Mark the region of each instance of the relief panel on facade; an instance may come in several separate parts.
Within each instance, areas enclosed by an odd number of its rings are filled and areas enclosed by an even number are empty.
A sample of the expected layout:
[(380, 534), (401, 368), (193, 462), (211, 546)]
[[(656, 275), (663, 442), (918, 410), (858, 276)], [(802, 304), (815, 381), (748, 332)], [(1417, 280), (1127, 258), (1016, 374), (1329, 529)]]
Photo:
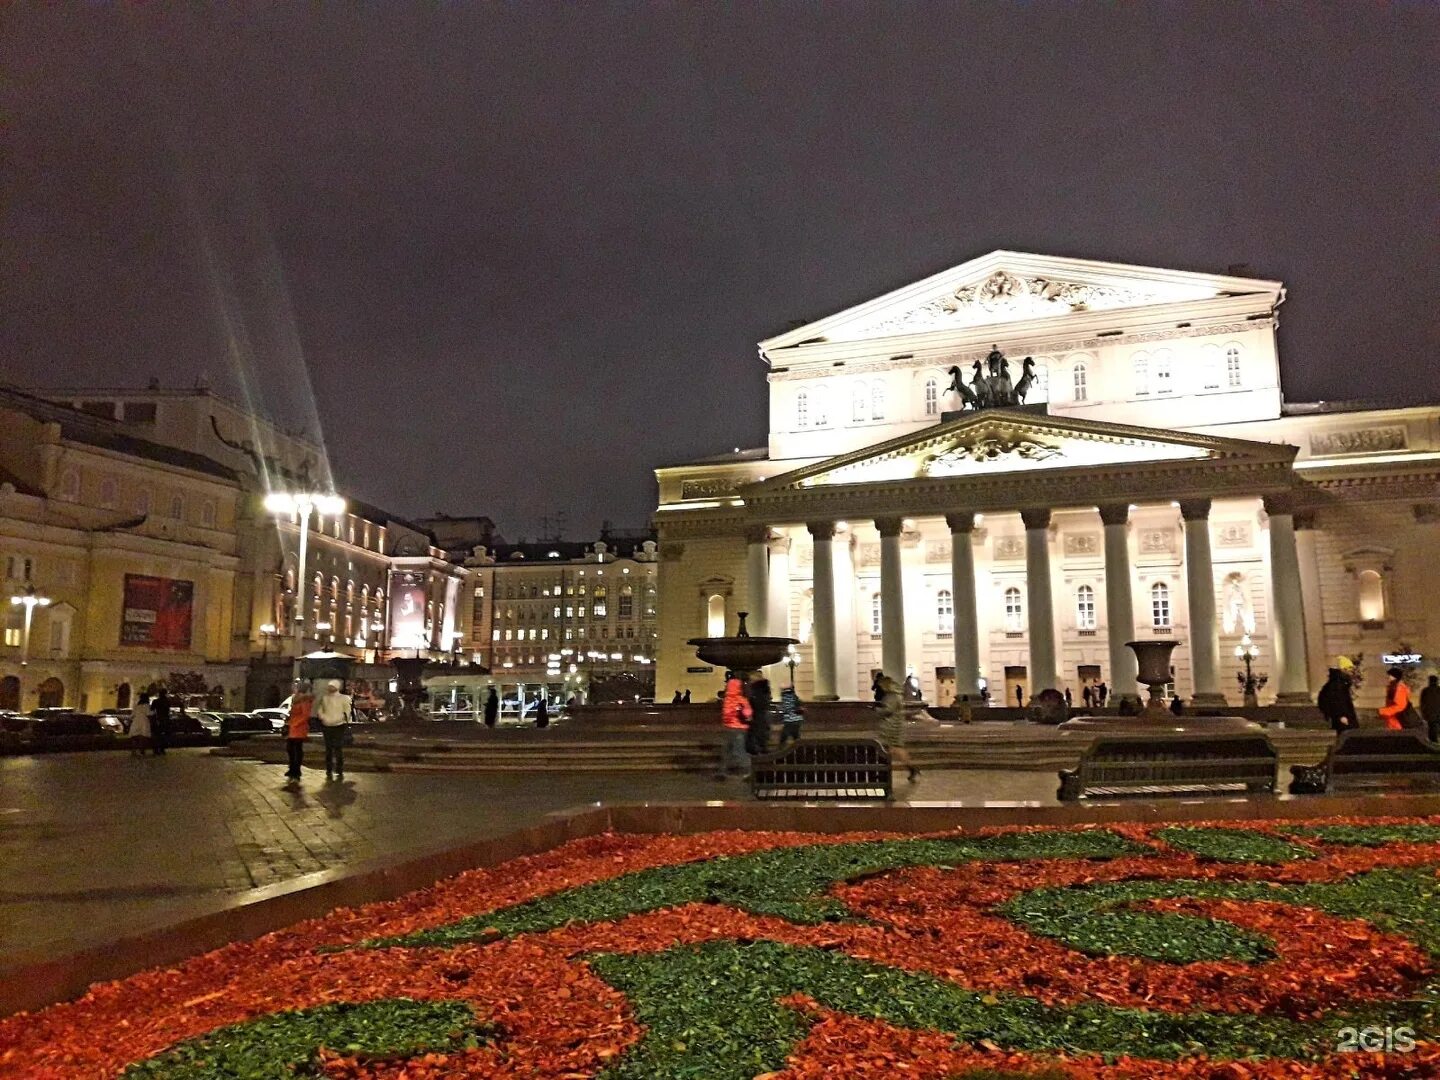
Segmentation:
[(712, 498), (731, 494), (737, 489), (738, 483), (734, 478), (709, 478), (705, 479), (686, 480), (682, 482), (681, 493), (682, 499), (689, 499)]
[(1175, 549), (1175, 534), (1173, 529), (1146, 529), (1139, 532), (1139, 550), (1141, 554), (1156, 554), (1173, 553)]
[(1250, 522), (1232, 522), (1221, 524), (1215, 528), (1215, 542), (1217, 547), (1232, 548), (1247, 548), (1253, 545), (1253, 530)]
[(880, 558), (880, 545), (876, 543), (862, 543), (857, 546), (858, 564), (862, 566), (875, 566), (879, 564)]
[(1013, 536), (996, 537), (993, 543), (993, 559), (998, 560), (1016, 560), (1025, 558), (1025, 538)]
[(1401, 426), (1390, 426), (1314, 433), (1310, 434), (1310, 452), (1317, 456), (1381, 452), (1403, 450), (1407, 447), (1406, 430)]
[(1081, 556), (1097, 554), (1100, 550), (1100, 542), (1099, 533), (1066, 533), (1063, 540), (1064, 554), (1068, 556)]
[(951, 555), (951, 544), (949, 540), (929, 541), (925, 545), (925, 563), (949, 563)]

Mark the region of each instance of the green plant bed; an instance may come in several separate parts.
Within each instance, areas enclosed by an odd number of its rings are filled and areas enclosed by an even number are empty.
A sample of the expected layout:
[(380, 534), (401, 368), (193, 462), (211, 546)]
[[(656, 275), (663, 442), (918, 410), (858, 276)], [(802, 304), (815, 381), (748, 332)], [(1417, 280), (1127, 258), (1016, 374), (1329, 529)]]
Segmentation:
[(1318, 841), (1326, 844), (1375, 847), (1393, 843), (1440, 843), (1440, 826), (1419, 824), (1361, 826), (1353, 825), (1308, 826), (1281, 826), (1276, 830), (1286, 834)]
[(1314, 853), (1303, 846), (1251, 830), (1224, 828), (1172, 827), (1157, 830), (1154, 835), (1168, 845), (1207, 858), (1220, 861), (1276, 864), (1315, 857)]

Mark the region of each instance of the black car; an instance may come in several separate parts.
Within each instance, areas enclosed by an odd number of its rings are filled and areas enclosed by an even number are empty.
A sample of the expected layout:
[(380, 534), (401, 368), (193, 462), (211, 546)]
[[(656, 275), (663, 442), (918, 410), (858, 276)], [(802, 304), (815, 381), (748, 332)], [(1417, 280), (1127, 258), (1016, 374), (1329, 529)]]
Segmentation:
[(226, 713), (220, 714), (219, 742), (224, 743), (254, 735), (274, 733), (275, 729), (268, 716), (252, 713)]
[(108, 748), (115, 744), (115, 734), (105, 728), (98, 716), (67, 711), (46, 710), (38, 714), (0, 717), (0, 748), (16, 752), (41, 752)]

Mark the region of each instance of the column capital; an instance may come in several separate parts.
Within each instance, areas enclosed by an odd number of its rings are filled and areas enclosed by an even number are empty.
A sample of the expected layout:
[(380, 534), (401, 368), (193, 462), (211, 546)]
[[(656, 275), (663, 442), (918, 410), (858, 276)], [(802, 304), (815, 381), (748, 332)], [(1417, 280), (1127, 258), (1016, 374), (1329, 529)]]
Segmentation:
[(1212, 501), (1209, 497), (1180, 500), (1179, 505), (1182, 517), (1186, 521), (1208, 521), (1211, 509)]
[(790, 553), (792, 541), (790, 536), (770, 536), (767, 541), (768, 547), (772, 554), (786, 554)]
[(892, 517), (879, 517), (874, 519), (874, 525), (882, 537), (899, 537), (903, 531), (903, 518), (899, 516)]
[(1050, 524), (1052, 511), (1048, 508), (1026, 509), (1020, 511), (1023, 524), (1027, 530), (1040, 529), (1047, 529)]
[(744, 533), (747, 544), (759, 544), (766, 543), (770, 537), (770, 530), (768, 525), (749, 525), (745, 527)]
[(1279, 515), (1293, 515), (1295, 511), (1295, 496), (1289, 492), (1279, 492), (1262, 495), (1262, 502), (1266, 513), (1272, 516)]
[(1104, 504), (1097, 507), (1099, 514), (1104, 525), (1123, 525), (1128, 523), (1130, 508), (1128, 503), (1113, 503), (1111, 504)]
[(944, 515), (947, 524), (952, 534), (969, 534), (974, 530), (975, 516), (973, 512), (967, 511), (965, 512), (949, 512)]
[(819, 522), (807, 522), (806, 527), (811, 536), (816, 540), (829, 540), (834, 537), (836, 530), (835, 523), (831, 521), (823, 521)]
[(1296, 509), (1294, 512), (1294, 527), (1297, 531), (1312, 530), (1316, 528), (1315, 519), (1316, 513), (1314, 509)]

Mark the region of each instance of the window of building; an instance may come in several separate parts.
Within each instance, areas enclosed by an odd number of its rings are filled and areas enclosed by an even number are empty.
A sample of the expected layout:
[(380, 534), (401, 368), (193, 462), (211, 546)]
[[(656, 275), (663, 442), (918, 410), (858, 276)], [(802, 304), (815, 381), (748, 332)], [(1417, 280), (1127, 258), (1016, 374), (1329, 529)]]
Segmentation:
[(1076, 593), (1076, 625), (1079, 630), (1094, 630), (1096, 626), (1095, 598), (1093, 588), (1088, 585), (1080, 585)]
[(1232, 344), (1226, 348), (1226, 361), (1227, 385), (1231, 388), (1239, 388), (1242, 383), (1241, 360), (1241, 351), (1239, 346)]
[(170, 499), (170, 517), (179, 520), (183, 520), (185, 516), (185, 501), (183, 495), (177, 494)]
[(67, 469), (62, 474), (58, 491), (59, 498), (68, 501), (77, 501), (80, 496), (80, 477), (78, 471), (74, 469)]
[(644, 614), (648, 617), (653, 617), (656, 613), (656, 590), (654, 585), (647, 585), (645, 591), (645, 609)]
[(1149, 359), (1147, 354), (1141, 353), (1136, 355), (1133, 361), (1134, 383), (1134, 392), (1136, 396), (1147, 396), (1150, 392)]
[(947, 589), (941, 589), (937, 592), (936, 611), (937, 633), (943, 636), (952, 636), (954, 631), (954, 612), (953, 597), (951, 591)]
[(1157, 395), (1171, 394), (1173, 390), (1171, 353), (1167, 350), (1158, 350), (1153, 358), (1152, 370), (1153, 378), (1153, 386)]
[(707, 636), (716, 637), (725, 635), (725, 599), (723, 595), (713, 594), (707, 598), (706, 609), (706, 630)]
[(492, 641), (499, 641), (501, 638), (501, 631), (498, 627), (492, 630)]
[(102, 507), (109, 509), (115, 508), (119, 499), (119, 483), (113, 476), (103, 476), (99, 486), (99, 502)]
[(1009, 586), (1004, 590), (1005, 629), (1007, 633), (1022, 633), (1024, 629), (1024, 611), (1021, 590), (1015, 586)]
[(504, 632), (504, 640), (508, 641), (512, 640), (513, 634), (513, 630), (510, 628), (506, 628)]
[(633, 587), (627, 584), (622, 587), (619, 594), (618, 611), (619, 617), (623, 619), (633, 618)]
[(607, 589), (604, 585), (597, 585), (594, 590), (593, 601), (593, 612), (595, 617), (602, 618), (608, 614)]
[(876, 420), (884, 419), (885, 411), (885, 388), (883, 382), (877, 381), (871, 385), (871, 419)]
[(881, 637), (883, 624), (882, 601), (881, 594), (877, 592), (872, 595), (871, 608), (871, 637)]
[(1151, 589), (1152, 625), (1154, 629), (1166, 629), (1172, 627), (1171, 618), (1170, 591), (1165, 582), (1156, 582)]
[(796, 396), (796, 428), (803, 428), (809, 425), (809, 392), (801, 389)]
[(23, 635), (23, 616), (12, 606), (9, 610), (4, 612), (4, 631), (3, 644), (8, 647), (21, 647)]
[(135, 513), (143, 515), (148, 515), (151, 509), (152, 499), (151, 493), (148, 487), (141, 487), (136, 493), (134, 503)]
[(1211, 344), (1206, 346), (1202, 350), (1201, 364), (1202, 382), (1202, 389), (1213, 390), (1220, 388), (1221, 370), (1221, 356), (1219, 346)]
[(938, 382), (936, 378), (931, 377), (926, 380), (924, 387), (924, 412), (926, 416), (938, 415), (939, 411), (938, 390)]
[(557, 619), (561, 617), (561, 606), (557, 604), (558, 605), (554, 605), (553, 610), (552, 617)]
[(586, 615), (586, 606), (582, 604), (577, 606), (577, 617), (583, 619)]
[(1072, 369), (1073, 399), (1078, 402), (1088, 401), (1088, 372), (1087, 365), (1083, 362), (1076, 362)]
[(216, 524), (217, 507), (213, 500), (207, 499), (201, 503), (201, 525), (208, 528), (214, 528)]
[(824, 427), (829, 425), (828, 406), (828, 393), (825, 387), (817, 387), (813, 394), (812, 426)]
[(867, 416), (868, 395), (866, 385), (862, 383), (855, 383), (852, 389), (852, 422), (862, 422), (866, 420)]
[(17, 581), (28, 581), (32, 579), (34, 566), (32, 558), (26, 556), (12, 555), (7, 557), (6, 564), (6, 575), (8, 580)]
[(1358, 610), (1361, 622), (1368, 624), (1383, 624), (1385, 617), (1384, 581), (1380, 571), (1373, 569), (1364, 569), (1357, 574), (1357, 588)]

